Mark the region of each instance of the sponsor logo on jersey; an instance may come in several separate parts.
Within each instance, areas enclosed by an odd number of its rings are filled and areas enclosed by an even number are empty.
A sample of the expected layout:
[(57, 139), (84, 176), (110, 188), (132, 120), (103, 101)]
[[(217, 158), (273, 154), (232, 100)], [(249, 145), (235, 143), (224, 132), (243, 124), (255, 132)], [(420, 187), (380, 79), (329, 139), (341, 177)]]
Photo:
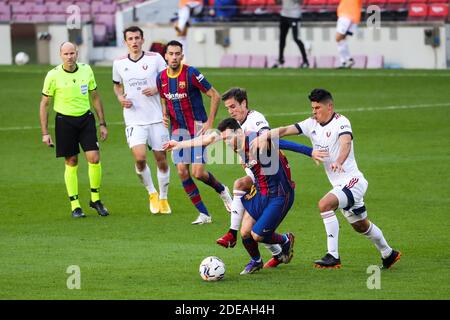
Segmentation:
[(181, 89), (185, 89), (186, 87), (186, 82), (184, 81), (180, 81), (179, 84), (179, 88)]
[(326, 131), (326, 136), (329, 137), (331, 136), (331, 132), (329, 130), (327, 133)]
[(129, 84), (130, 88), (135, 88), (140, 91), (141, 87), (147, 87), (148, 85), (148, 83), (146, 79), (139, 79), (133, 78), (129, 80)]
[(204, 78), (203, 74), (201, 74), (200, 72), (200, 74), (196, 76), (196, 78), (200, 83)]
[(316, 135), (316, 131), (314, 129), (311, 133), (311, 135)]
[(347, 125), (341, 125), (340, 128), (341, 130), (345, 128), (349, 128), (350, 130), (350, 125), (346, 124)]
[(86, 95), (88, 91), (88, 85), (86, 84), (84, 84), (80, 86), (81, 94)]
[(174, 94), (172, 93), (164, 93), (165, 98), (168, 100), (179, 100), (185, 98), (187, 98), (187, 93), (178, 93), (178, 92)]

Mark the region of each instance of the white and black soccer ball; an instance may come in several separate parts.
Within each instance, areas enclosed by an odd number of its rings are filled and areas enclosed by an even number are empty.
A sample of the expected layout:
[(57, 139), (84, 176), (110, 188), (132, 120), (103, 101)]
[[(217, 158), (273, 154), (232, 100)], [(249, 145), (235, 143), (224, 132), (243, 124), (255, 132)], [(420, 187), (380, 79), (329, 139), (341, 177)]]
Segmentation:
[(202, 279), (206, 281), (217, 281), (223, 279), (225, 274), (225, 265), (223, 261), (219, 258), (215, 256), (209, 256), (202, 261), (199, 268), (199, 273)]
[(24, 65), (28, 63), (29, 61), (29, 55), (27, 53), (23, 52), (18, 52), (15, 57), (15, 63), (18, 65)]

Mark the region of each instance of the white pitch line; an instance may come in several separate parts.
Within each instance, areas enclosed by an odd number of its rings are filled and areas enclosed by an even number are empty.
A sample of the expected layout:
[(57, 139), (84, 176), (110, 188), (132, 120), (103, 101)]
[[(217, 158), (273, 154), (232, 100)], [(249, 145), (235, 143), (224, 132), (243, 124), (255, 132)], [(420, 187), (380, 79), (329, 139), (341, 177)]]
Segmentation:
[[(450, 106), (450, 102), (446, 103), (429, 104), (407, 105), (388, 106), (380, 107), (366, 107), (347, 109), (340, 109), (336, 108), (336, 111), (340, 113), (343, 112), (357, 112), (374, 111), (387, 110), (385, 111), (396, 110), (408, 109), (429, 108), (443, 106), (447, 107)], [(282, 113), (268, 114), (264, 115), (274, 117), (281, 116), (302, 115), (306, 115), (311, 114), (311, 111), (303, 111), (301, 112)]]
[[(443, 107), (450, 107), (450, 102), (444, 102), (446, 103), (426, 104), (408, 105), (404, 105), (377, 107), (366, 107), (347, 109), (336, 109), (337, 112), (352, 112), (381, 111), (402, 110), (424, 108)], [(292, 116), (295, 115), (307, 115), (311, 114), (311, 111), (301, 111), (303, 112), (280, 113), (273, 113), (275, 114), (267, 113), (264, 115), (267, 117)], [(24, 126), (18, 127), (0, 127), (0, 131), (6, 131), (29, 130), (35, 130), (41, 128), (38, 126)], [(124, 125), (124, 122), (108, 122), (108, 125)], [(54, 126), (49, 126), (49, 128), (54, 128)]]

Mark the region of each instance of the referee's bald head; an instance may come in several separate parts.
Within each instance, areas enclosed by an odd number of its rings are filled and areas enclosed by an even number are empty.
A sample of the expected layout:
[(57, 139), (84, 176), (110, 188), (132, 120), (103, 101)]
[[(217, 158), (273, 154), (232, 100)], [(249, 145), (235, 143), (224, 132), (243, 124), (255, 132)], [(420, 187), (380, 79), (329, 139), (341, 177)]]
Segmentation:
[(73, 43), (68, 41), (63, 42), (60, 46), (60, 52), (62, 52), (64, 50), (72, 50), (70, 49), (77, 51), (78, 51), (78, 50), (77, 46)]

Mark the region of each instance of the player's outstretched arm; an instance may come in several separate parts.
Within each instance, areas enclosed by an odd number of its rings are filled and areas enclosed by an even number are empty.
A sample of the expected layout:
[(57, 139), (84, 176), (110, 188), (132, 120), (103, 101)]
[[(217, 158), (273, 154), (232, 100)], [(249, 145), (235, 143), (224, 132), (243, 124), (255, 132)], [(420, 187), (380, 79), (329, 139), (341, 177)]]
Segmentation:
[(171, 140), (163, 145), (163, 149), (166, 151), (181, 149), (186, 148), (196, 147), (203, 146), (207, 146), (220, 140), (221, 140), (221, 136), (216, 132), (213, 132), (208, 134), (199, 136), (193, 139), (189, 140), (179, 141)]
[(42, 136), (42, 142), (48, 146), (51, 147), (55, 146), (54, 145), (51, 136), (49, 133), (48, 128), (48, 108), (50, 100), (50, 97), (43, 94), (40, 103), (40, 120)]

